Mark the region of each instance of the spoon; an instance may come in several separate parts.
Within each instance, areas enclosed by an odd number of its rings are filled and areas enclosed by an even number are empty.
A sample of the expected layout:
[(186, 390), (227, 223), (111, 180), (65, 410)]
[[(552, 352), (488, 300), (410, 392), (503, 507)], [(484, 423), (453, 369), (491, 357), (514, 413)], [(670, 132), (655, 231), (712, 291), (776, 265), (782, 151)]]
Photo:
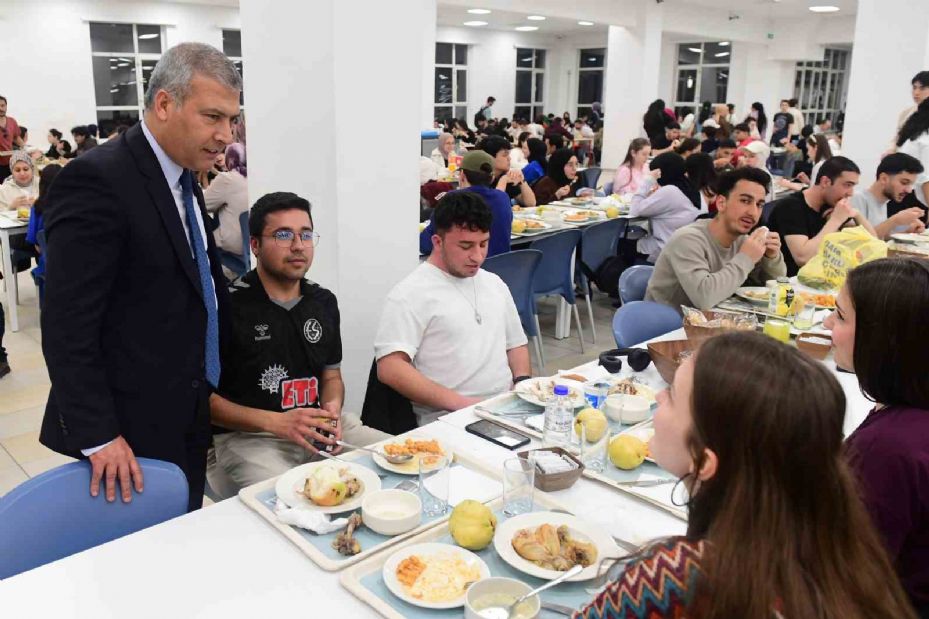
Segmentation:
[(518, 598), (511, 604), (508, 607), (500, 606), (489, 607), (482, 610), (479, 614), (485, 619), (509, 619), (518, 604), (535, 595), (543, 591), (555, 586), (568, 579), (576, 575), (585, 569), (582, 565), (577, 564), (558, 577)]
[(350, 444), (340, 440), (336, 441), (338, 445), (351, 449), (356, 449), (379, 455), (384, 458), (388, 462), (394, 465), (408, 463), (414, 456), (409, 454), (403, 455), (387, 455), (387, 454), (377, 450)]

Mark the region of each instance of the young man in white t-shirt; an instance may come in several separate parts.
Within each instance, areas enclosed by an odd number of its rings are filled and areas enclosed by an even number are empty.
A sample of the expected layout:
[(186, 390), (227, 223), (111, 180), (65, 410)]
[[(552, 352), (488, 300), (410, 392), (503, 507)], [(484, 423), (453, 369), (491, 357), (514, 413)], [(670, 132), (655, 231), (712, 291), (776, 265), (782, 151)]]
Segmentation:
[(479, 195), (468, 192), (451, 192), (439, 201), (434, 214), (433, 250), (428, 260), (395, 286), (388, 295), (375, 340), (375, 353), (379, 380), (410, 400), (419, 425), (429, 423), (445, 412), (458, 410), (510, 389), (514, 383), (530, 376), (530, 363), (526, 336), (509, 289), (499, 277), (480, 268), (486, 257), (492, 217), (490, 209)]

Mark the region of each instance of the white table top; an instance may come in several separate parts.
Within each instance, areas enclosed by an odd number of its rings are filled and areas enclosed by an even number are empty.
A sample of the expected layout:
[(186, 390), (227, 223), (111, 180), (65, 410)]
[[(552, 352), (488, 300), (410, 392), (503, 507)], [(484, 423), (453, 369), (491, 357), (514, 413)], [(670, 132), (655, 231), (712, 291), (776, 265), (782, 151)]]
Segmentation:
[[(339, 586), (337, 574), (323, 571), (235, 497), (218, 504), (0, 582), (0, 601), (4, 616), (24, 618), (109, 617), (180, 617), (213, 618), (283, 616), (308, 612), (315, 616), (377, 617), (377, 613)], [(658, 536), (684, 533), (685, 523), (665, 512), (584, 477), (568, 490), (550, 493), (551, 497), (590, 519), (604, 523), (614, 535), (636, 543)], [(431, 435), (496, 466), (514, 453), (463, 431), (464, 426), (477, 418), (469, 408), (445, 416), (428, 427)], [(860, 395), (855, 378), (849, 374), (838, 375), (849, 400), (846, 432), (860, 424), (871, 405)], [(641, 375), (655, 386), (663, 384), (652, 366)], [(657, 339), (678, 339), (684, 336), (682, 329)]]
[(15, 231), (19, 231), (21, 229), (26, 229), (29, 225), (25, 222), (20, 222), (16, 216), (16, 211), (5, 211), (0, 213), (0, 229)]

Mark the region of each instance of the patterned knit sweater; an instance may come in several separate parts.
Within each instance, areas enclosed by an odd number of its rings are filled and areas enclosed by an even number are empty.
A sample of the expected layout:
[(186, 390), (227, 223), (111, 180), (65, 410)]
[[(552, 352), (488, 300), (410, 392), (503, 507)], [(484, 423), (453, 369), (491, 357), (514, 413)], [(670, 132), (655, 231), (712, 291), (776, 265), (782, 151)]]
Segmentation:
[(573, 615), (572, 619), (685, 619), (688, 604), (692, 601), (698, 581), (702, 574), (700, 564), (704, 549), (704, 541), (692, 542), (682, 538), (674, 538), (658, 545), (645, 557), (627, 565), (623, 573), (589, 604)]

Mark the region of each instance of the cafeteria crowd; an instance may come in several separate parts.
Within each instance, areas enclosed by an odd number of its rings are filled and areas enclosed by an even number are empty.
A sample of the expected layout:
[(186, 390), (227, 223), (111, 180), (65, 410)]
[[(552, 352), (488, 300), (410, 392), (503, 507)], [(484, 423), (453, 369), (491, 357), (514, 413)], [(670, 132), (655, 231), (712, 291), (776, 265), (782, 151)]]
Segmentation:
[[(462, 119), (447, 122), (424, 175), (428, 184), (454, 162), (460, 185), (437, 193), (419, 247), (428, 257), (394, 287), (382, 304), (366, 398), (391, 404), (344, 411), (343, 353), (338, 298), (308, 278), (320, 236), (309, 200), (284, 189), (252, 199), (248, 196), (245, 133), (239, 106), (241, 79), (232, 62), (210, 46), (183, 42), (162, 55), (149, 79), (142, 121), (100, 140), (87, 127), (73, 132), (74, 151), (57, 130), (49, 131), (49, 152), (34, 155), (23, 136), (0, 145), (10, 177), (0, 188), (0, 208), (30, 210), (25, 260), (40, 258), (45, 283), (42, 310), (43, 346), (52, 386), (40, 439), (47, 447), (92, 463), (91, 494), (128, 502), (145, 487), (136, 458), (149, 457), (175, 462), (189, 479), (189, 510), (200, 508), (206, 482), (223, 496), (350, 444), (367, 445), (509, 390), (532, 375), (527, 340), (511, 292), (500, 277), (481, 268), (488, 256), (509, 251), (513, 206), (530, 207), (598, 191), (578, 167), (598, 161), (603, 128), (600, 103), (586, 117), (495, 120), (490, 97), (470, 128)], [(850, 272), (829, 319), (838, 368), (855, 373), (861, 390), (876, 405), (862, 425), (844, 441), (845, 396), (833, 372), (800, 352), (759, 334), (728, 334), (711, 339), (682, 363), (670, 388), (660, 394), (651, 449), (657, 463), (680, 479), (689, 511), (686, 535), (649, 543), (630, 559), (623, 571), (575, 617), (929, 617), (929, 379), (923, 362), (929, 302), (929, 261), (894, 258), (872, 261)], [(832, 151), (824, 122), (806, 136), (802, 113), (788, 100), (769, 124), (759, 103), (742, 123), (725, 104), (678, 119), (657, 100), (643, 117), (644, 138), (633, 139), (610, 192), (628, 197), (629, 216), (649, 219), (651, 234), (637, 243), (637, 259), (655, 266), (645, 297), (666, 305), (711, 308), (744, 284), (794, 274), (815, 255), (827, 234), (855, 225), (876, 236), (925, 230), (929, 185), (929, 71), (911, 82), (917, 107), (901, 124), (892, 149), (863, 188), (857, 164)], [(230, 279), (220, 252), (255, 260), (253, 269)], [(802, 187), (771, 205), (774, 164), (779, 177)], [(15, 126), (0, 99), (0, 126)], [(461, 141), (475, 146), (456, 160)], [(248, 212), (245, 239), (239, 219)]]

